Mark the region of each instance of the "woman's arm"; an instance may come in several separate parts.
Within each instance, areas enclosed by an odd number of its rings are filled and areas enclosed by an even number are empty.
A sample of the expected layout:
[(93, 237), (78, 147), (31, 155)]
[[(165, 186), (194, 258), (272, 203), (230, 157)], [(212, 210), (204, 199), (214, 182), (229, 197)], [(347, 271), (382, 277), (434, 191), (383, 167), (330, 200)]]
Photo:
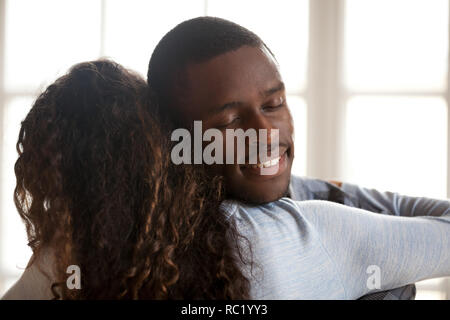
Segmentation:
[[(425, 279), (446, 276), (450, 276), (450, 214), (439, 217), (401, 217), (376, 214), (363, 210), (325, 201), (304, 201), (296, 203), (302, 215), (315, 226), (324, 247), (330, 256), (334, 260), (342, 279), (348, 295), (351, 299), (358, 298), (371, 292), (387, 290)], [(378, 276), (379, 270), (379, 288), (374, 288), (378, 283), (374, 277)]]

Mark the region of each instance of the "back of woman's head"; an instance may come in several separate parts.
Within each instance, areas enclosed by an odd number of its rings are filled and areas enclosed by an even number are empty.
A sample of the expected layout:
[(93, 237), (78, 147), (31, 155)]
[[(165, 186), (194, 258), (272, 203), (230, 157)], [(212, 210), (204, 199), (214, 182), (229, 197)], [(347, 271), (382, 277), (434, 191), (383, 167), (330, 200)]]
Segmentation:
[[(37, 257), (43, 248), (51, 248), (55, 260), (53, 266), (54, 294), (67, 298), (242, 298), (248, 296), (248, 283), (240, 271), (234, 253), (235, 249), (227, 237), (232, 226), (217, 210), (222, 197), (220, 181), (209, 181), (192, 168), (173, 166), (170, 162), (168, 147), (157, 123), (149, 112), (149, 104), (154, 102), (143, 79), (114, 62), (101, 60), (78, 64), (44, 91), (37, 99), (22, 124), (17, 145), (19, 156), (15, 166), (17, 181), (14, 198), (19, 212), (26, 225), (30, 246)], [(66, 286), (67, 270), (68, 265), (78, 265), (81, 270), (82, 290), (69, 290)], [(195, 276), (203, 273), (202, 279)]]

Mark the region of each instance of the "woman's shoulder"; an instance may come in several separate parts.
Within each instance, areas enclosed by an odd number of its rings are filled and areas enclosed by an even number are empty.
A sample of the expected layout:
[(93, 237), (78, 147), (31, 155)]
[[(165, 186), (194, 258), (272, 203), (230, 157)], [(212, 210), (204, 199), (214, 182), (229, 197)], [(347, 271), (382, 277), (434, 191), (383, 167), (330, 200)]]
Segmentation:
[(221, 208), (227, 217), (240, 221), (250, 221), (253, 223), (251, 224), (262, 225), (282, 223), (283, 224), (292, 222), (295, 223), (299, 220), (304, 220), (303, 211), (308, 210), (301, 205), (299, 207), (298, 202), (286, 197), (284, 197), (275, 201), (261, 204), (255, 204), (234, 200), (226, 200), (221, 204)]
[(51, 290), (51, 286), (53, 282), (51, 279), (52, 274), (51, 271), (52, 259), (49, 254), (49, 250), (45, 250), (39, 257), (33, 255), (30, 259), (28, 265), (20, 277), (15, 283), (1, 298), (3, 300), (48, 300), (54, 298)]
[(310, 228), (321, 230), (331, 223), (335, 224), (344, 223), (348, 220), (352, 220), (356, 216), (362, 217), (368, 214), (363, 210), (346, 206), (341, 204), (323, 200), (309, 200), (297, 201), (287, 197), (283, 197), (275, 201), (268, 203), (256, 205), (233, 200), (224, 201), (221, 206), (226, 215), (240, 221), (250, 221), (254, 224), (260, 225), (263, 224), (275, 224), (279, 223), (286, 224), (293, 223), (299, 225), (306, 225)]
[(306, 211), (312, 211), (325, 209), (328, 210), (331, 208), (337, 210), (344, 206), (338, 204), (327, 201), (321, 200), (308, 200), (298, 201), (287, 197), (283, 197), (275, 201), (261, 204), (255, 204), (247, 203), (242, 201), (234, 200), (227, 200), (222, 202), (221, 207), (227, 214), (231, 216), (241, 211), (251, 212), (254, 211), (271, 211), (276, 210), (283, 211), (296, 212), (300, 214)]

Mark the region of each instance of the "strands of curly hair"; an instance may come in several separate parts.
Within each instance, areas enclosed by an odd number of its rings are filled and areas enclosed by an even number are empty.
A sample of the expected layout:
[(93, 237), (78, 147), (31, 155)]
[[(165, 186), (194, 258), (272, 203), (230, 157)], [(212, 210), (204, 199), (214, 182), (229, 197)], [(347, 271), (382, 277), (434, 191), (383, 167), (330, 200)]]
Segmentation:
[[(197, 167), (172, 165), (170, 158), (168, 140), (148, 105), (155, 102), (142, 78), (112, 61), (99, 60), (78, 64), (47, 88), (37, 99), (22, 124), (17, 144), (18, 159), (14, 167), (17, 181), (14, 196), (15, 204), (26, 226), (29, 243), (35, 258), (46, 248), (50, 248), (54, 259), (51, 271), (55, 298), (74, 299), (243, 299), (249, 298), (249, 281), (242, 271), (242, 265), (249, 263), (238, 243), (242, 239), (232, 221), (221, 212), (219, 205), (223, 198), (223, 184), (221, 178), (206, 178), (205, 173)], [(81, 270), (81, 290), (71, 290), (65, 286), (68, 265), (78, 265)]]

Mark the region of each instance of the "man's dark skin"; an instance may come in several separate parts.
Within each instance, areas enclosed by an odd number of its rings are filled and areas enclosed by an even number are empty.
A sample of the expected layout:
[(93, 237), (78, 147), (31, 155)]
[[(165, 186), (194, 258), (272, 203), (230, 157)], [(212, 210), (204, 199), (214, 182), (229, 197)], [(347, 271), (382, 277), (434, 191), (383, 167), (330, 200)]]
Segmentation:
[[(178, 107), (176, 111), (183, 121), (189, 125), (195, 120), (202, 120), (203, 130), (211, 128), (218, 128), (223, 132), (227, 129), (279, 129), (280, 156), (286, 150), (286, 157), (282, 173), (274, 177), (268, 177), (245, 173), (246, 168), (237, 164), (231, 165), (216, 165), (215, 170), (223, 175), (226, 179), (229, 196), (233, 198), (256, 204), (274, 201), (286, 195), (290, 181), (292, 164), (294, 157), (293, 130), (293, 121), (286, 102), (286, 95), (277, 63), (271, 54), (265, 48), (244, 46), (239, 49), (222, 54), (203, 63), (189, 64), (182, 75), (183, 84), (173, 91), (172, 99)], [(380, 297), (367, 296), (367, 299), (385, 299), (385, 293)], [(340, 188), (342, 183), (335, 181), (329, 181)], [(408, 290), (415, 290), (414, 286), (409, 286)], [(402, 297), (403, 293), (393, 297)], [(408, 297), (415, 297), (412, 292)]]
[[(216, 128), (225, 133), (226, 129), (241, 129), (245, 130), (252, 128), (256, 130), (265, 129), (270, 133), (271, 129), (279, 129), (279, 155), (281, 159), (274, 175), (261, 175), (260, 170), (237, 164), (217, 165), (215, 169), (225, 177), (228, 191), (232, 197), (240, 199), (253, 203), (262, 203), (274, 201), (286, 195), (289, 184), (294, 153), (293, 134), (293, 121), (286, 102), (286, 96), (283, 82), (276, 62), (272, 55), (264, 48), (244, 46), (236, 50), (228, 52), (202, 63), (188, 65), (183, 74), (183, 88), (176, 91), (177, 105), (182, 106), (178, 110), (185, 121), (202, 120), (203, 129)], [(225, 145), (224, 160), (227, 146)]]

